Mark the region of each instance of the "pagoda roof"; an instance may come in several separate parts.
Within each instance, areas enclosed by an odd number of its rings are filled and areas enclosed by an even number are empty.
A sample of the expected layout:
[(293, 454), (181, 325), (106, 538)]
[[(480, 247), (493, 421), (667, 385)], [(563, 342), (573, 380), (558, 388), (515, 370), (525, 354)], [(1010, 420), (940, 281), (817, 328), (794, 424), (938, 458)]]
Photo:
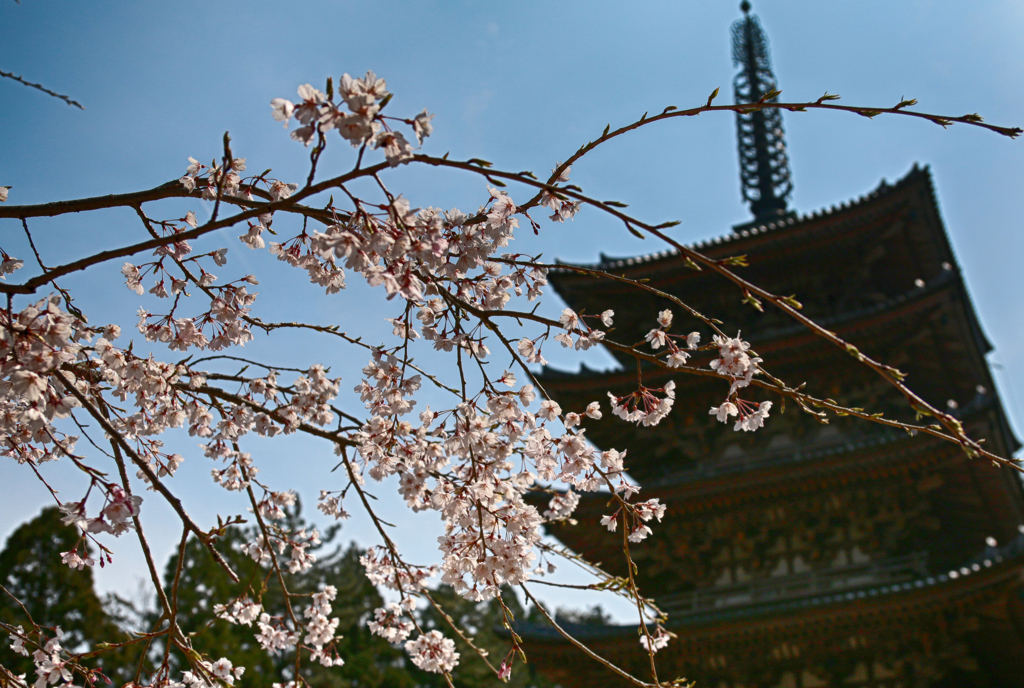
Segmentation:
[[(755, 508), (765, 500), (804, 499), (807, 494), (910, 479), (916, 481), (923, 475), (943, 475), (936, 514), (955, 516), (956, 525), (936, 545), (937, 562), (955, 560), (991, 534), (1004, 539), (1021, 521), (1019, 477), (1009, 470), (997, 470), (983, 463), (969, 461), (959, 447), (930, 436), (912, 437), (901, 431), (891, 430), (852, 436), (834, 432), (827, 440), (814, 444), (771, 448), (720, 462), (696, 462), (642, 483), (644, 498), (657, 498), (668, 507), (667, 519), (674, 523), (699, 521), (736, 509)], [(547, 532), (615, 575), (626, 575), (620, 540), (596, 525), (609, 508), (610, 495), (605, 492), (579, 493), (580, 500), (574, 514), (575, 523), (556, 521), (545, 525)], [(968, 428), (991, 418), (995, 404), (993, 397), (979, 394), (973, 402), (957, 410), (957, 415)], [(658, 530), (654, 539), (631, 546), (636, 561), (660, 553)], [(538, 491), (530, 496), (531, 503), (543, 510), (551, 495)], [(650, 584), (642, 566), (638, 579), (644, 587)]]
[[(767, 223), (746, 225), (728, 235), (695, 244), (691, 247), (716, 260), (744, 254), (750, 264), (736, 271), (749, 281), (776, 293), (794, 294), (804, 305), (804, 314), (816, 321), (870, 317), (871, 313), (889, 308), (914, 291), (914, 285), (959, 278), (959, 269), (941, 221), (929, 170), (916, 166), (895, 184), (885, 184), (856, 201), (800, 217), (794, 216)], [(696, 310), (726, 320), (725, 328), (742, 330), (753, 341), (792, 329), (794, 322), (772, 307), (761, 313), (740, 304), (741, 295), (737, 288), (712, 271), (687, 269), (688, 258), (672, 249), (627, 259), (602, 256), (597, 264), (564, 264), (549, 271), (552, 288), (577, 312), (598, 313), (611, 307), (616, 311), (614, 337), (621, 341), (638, 341), (651, 328), (658, 310), (674, 307), (668, 300), (617, 280), (598, 279), (577, 269), (595, 269), (644, 280), (663, 291), (676, 295)], [(981, 355), (992, 348), (981, 331), (968, 296), (961, 286), (970, 334)], [(623, 364), (632, 364), (628, 354), (612, 350), (611, 354)], [(689, 316), (678, 314), (681, 328)]]
[[(968, 459), (956, 445), (851, 418), (836, 418), (824, 429), (797, 408), (784, 415), (778, 402), (763, 431), (739, 434), (708, 417), (708, 408), (720, 404), (729, 385), (716, 377), (640, 363), (644, 386), (655, 389), (671, 378), (677, 382), (675, 408), (656, 428), (640, 428), (616, 418), (583, 419), (587, 439), (600, 448), (627, 449), (626, 470), (643, 485), (645, 498), (657, 497), (670, 507), (661, 531), (631, 548), (640, 589), (669, 605), (690, 596), (716, 596), (715, 586), (706, 563), (713, 537), (703, 535), (713, 521), (720, 540), (749, 522), (762, 536), (765, 504), (816, 513), (818, 496), (843, 494), (866, 505), (880, 495), (912, 495), (914, 533), (895, 544), (870, 544), (873, 566), (906, 548), (928, 558), (917, 575), (795, 594), (743, 603), (733, 600), (713, 608), (676, 609), (669, 626), (680, 636), (676, 648), (662, 653), (679, 658), (701, 652), (700, 643), (718, 637), (768, 640), (773, 632), (799, 623), (829, 635), (829, 622), (851, 629), (863, 618), (915, 628), (911, 621), (1019, 587), (1024, 564), (1024, 544), (941, 574), (949, 565), (963, 561), (988, 536), (1013, 537), (1024, 518), (1024, 491), (1019, 474)], [(987, 448), (1006, 457), (1019, 447), (1002, 408), (984, 355), (993, 348), (984, 335), (946, 234), (928, 169), (915, 166), (901, 180), (820, 212), (734, 227), (732, 233), (691, 245), (713, 261), (744, 254), (748, 264), (737, 273), (773, 293), (797, 295), (805, 315), (871, 356), (904, 370), (912, 388), (932, 405), (948, 405), (972, 437), (988, 439)], [(807, 393), (911, 422), (914, 418), (903, 396), (840, 349), (773, 307), (762, 313), (740, 303), (741, 291), (711, 270), (692, 271), (681, 251), (669, 250), (633, 257), (601, 256), (597, 264), (556, 266), (548, 272), (551, 285), (577, 313), (616, 312), (608, 341), (641, 342), (661, 309), (676, 310), (676, 332), (708, 329), (663, 297), (619, 280), (603, 279), (580, 270), (598, 270), (645, 282), (697, 310), (726, 321), (725, 332), (741, 330), (770, 373), (794, 385), (807, 381)], [(565, 411), (579, 411), (608, 392), (620, 397), (637, 389), (638, 373), (630, 354), (609, 350), (623, 367), (614, 370), (569, 372), (544, 367), (538, 381)], [(614, 575), (626, 575), (620, 539), (598, 527), (599, 516), (609, 512), (607, 493), (585, 493), (574, 515), (580, 524), (548, 523), (547, 532)], [(627, 666), (638, 651), (635, 626), (574, 626), (572, 633)], [(521, 625), (520, 635), (540, 644), (553, 672), (582, 686), (580, 677), (560, 674), (564, 641), (554, 629)], [(797, 578), (773, 578), (762, 564), (747, 569), (757, 587)], [(743, 398), (756, 402), (772, 395), (751, 386)], [(712, 353), (698, 352), (692, 364), (705, 367)], [(810, 576), (831, 576), (830, 567), (815, 567)], [(549, 498), (538, 493), (530, 497), (535, 505)]]
[[(944, 312), (958, 321), (971, 320), (960, 275), (951, 270), (945, 270), (936, 276), (884, 301), (817, 319), (818, 324), (859, 345), (867, 351), (890, 348), (901, 344), (910, 333), (916, 332), (920, 322), (937, 314), (936, 308), (948, 309)], [(749, 339), (759, 355), (766, 356), (766, 365), (771, 372), (787, 377), (778, 370), (791, 358), (801, 368), (808, 368), (807, 363), (824, 359), (848, 359), (849, 355), (795, 321), (783, 321), (780, 326), (758, 330), (743, 339)], [(566, 371), (545, 365), (538, 377), (546, 389), (561, 403), (573, 406), (572, 397), (589, 392), (603, 397), (605, 391), (632, 384), (636, 377), (635, 368), (622, 368), (598, 371), (583, 364), (578, 372)], [(645, 365), (644, 375), (656, 381), (670, 377), (676, 378), (677, 387), (717, 387), (724, 383), (716, 377), (686, 375), (684, 371)], [(991, 348), (978, 328), (970, 328), (970, 334), (977, 334), (978, 360), (973, 361), (973, 380), (962, 391), (970, 390), (963, 402), (969, 401), (978, 383), (990, 390), (993, 385), (981, 355)], [(960, 355), (935, 350), (934, 355), (947, 359)], [(949, 346), (952, 337), (940, 343)], [(943, 391), (956, 391), (944, 386)]]
[[(805, 229), (814, 228), (823, 223), (847, 222), (908, 190), (923, 187), (927, 188), (933, 204), (936, 204), (929, 166), (922, 167), (915, 163), (906, 175), (892, 185), (883, 179), (875, 189), (855, 199), (805, 214), (790, 213), (784, 217), (767, 222), (750, 222), (735, 226), (730, 233), (695, 242), (688, 247), (701, 252), (718, 252), (717, 249), (742, 249), (753, 240), (788, 238)], [(566, 263), (564, 267), (553, 267), (549, 273), (557, 279), (558, 274), (576, 274), (571, 267), (581, 267), (606, 271), (613, 271), (685, 261), (685, 257), (675, 248), (642, 255), (627, 257), (611, 257), (601, 253), (598, 263)]]
[[(803, 597), (756, 606), (722, 608), (695, 615), (671, 615), (666, 626), (675, 636), (656, 656), (659, 675), (711, 679), (722, 676), (779, 675), (784, 670), (810, 662), (818, 666), (865, 655), (857, 653), (858, 645), (876, 648), (923, 648), (927, 654), (942, 638), (947, 627), (952, 632), (944, 642), (977, 642), (977, 660), (998, 678), (992, 685), (1017, 685), (1024, 647), (1018, 625), (1023, 557), (996, 555), (940, 575)], [(634, 625), (601, 626), (565, 623), (555, 618), (562, 631), (541, 623), (518, 623), (513, 626), (533, 664), (553, 680), (565, 686), (626, 686), (630, 684), (596, 662), (580, 662), (576, 648), (562, 634), (563, 630), (607, 662), (641, 678), (650, 674), (650, 659), (638, 642), (639, 628)]]
[[(669, 508), (665, 518), (673, 523), (708, 518), (724, 510), (759, 504), (765, 500), (890, 480), (928, 466), (944, 467), (954, 471), (958, 478), (970, 481), (962, 466), (963, 456), (959, 449), (935, 440), (915, 441), (904, 433), (842, 440), (802, 454), (778, 454), (774, 460), (759, 462), (754, 466), (739, 462), (709, 470), (699, 465), (688, 471), (678, 471), (660, 480), (643, 484), (643, 497), (656, 498)], [(572, 517), (577, 523), (556, 521), (545, 525), (546, 531), (589, 560), (600, 562), (604, 569), (616, 575), (627, 575), (621, 539), (596, 526), (602, 516), (609, 513), (610, 494), (606, 492), (579, 493), (580, 501)], [(635, 559), (642, 559), (659, 548), (655, 540), (630, 546)], [(531, 493), (530, 501), (543, 510), (551, 497), (545, 493)], [(968, 539), (976, 543), (993, 532), (989, 528)], [(645, 571), (642, 567), (637, 576), (642, 586), (647, 584)], [(995, 497), (1003, 496), (997, 487)]]
[[(763, 617), (775, 617), (778, 623), (788, 625), (802, 622), (798, 615), (823, 613), (834, 616), (873, 616), (895, 607), (910, 607), (918, 610), (937, 605), (944, 605), (987, 588), (1009, 582), (1018, 586), (1024, 570), (1024, 534), (1016, 540), (1000, 548), (989, 547), (980, 555), (970, 558), (960, 566), (938, 574), (922, 574), (899, 581), (871, 582), (848, 586), (835, 592), (798, 595), (757, 604), (725, 604), (693, 613), (669, 612), (668, 628), (678, 632), (689, 627), (718, 626), (718, 632), (728, 634), (737, 630), (733, 624), (757, 617), (758, 630), (771, 633), (771, 623)], [(559, 622), (560, 626), (582, 642), (629, 638), (635, 643), (638, 627), (634, 625), (605, 625)], [(568, 643), (557, 629), (542, 623), (516, 623), (516, 631), (527, 640), (558, 644)], [(785, 589), (784, 577), (775, 580)], [(701, 629), (701, 638), (707, 638), (706, 629)]]
[[(950, 269), (943, 271), (931, 279), (914, 285), (911, 289), (878, 302), (856, 309), (833, 314), (814, 320), (819, 326), (848, 335), (880, 326), (885, 327), (887, 320), (894, 318), (905, 318), (914, 308), (931, 305), (927, 298), (942, 294), (958, 296), (962, 293), (963, 284), (959, 274)], [(832, 352), (833, 348), (799, 322), (789, 321), (778, 327), (758, 330), (749, 339), (756, 341), (758, 353), (779, 349), (788, 350), (795, 346), (807, 343), (823, 344), (826, 351)], [(602, 383), (594, 383), (599, 386), (624, 375), (631, 376), (634, 372), (616, 369), (605, 371), (592, 370), (583, 364), (580, 372), (564, 371), (545, 364), (540, 375), (541, 381), (550, 382), (572, 379), (607, 379)], [(990, 351), (992, 346), (980, 331), (979, 347), (984, 354)], [(664, 375), (672, 375), (672, 369), (663, 369)]]
[[(785, 242), (805, 256), (808, 243), (826, 245), (860, 233), (857, 246), (893, 246), (894, 255), (931, 255), (922, 277), (911, 278), (903, 260), (893, 263), (907, 274), (889, 286), (888, 291), (844, 307), (807, 313), (819, 324), (834, 331), (877, 359), (901, 350), (910, 338), (920, 336), (925, 324), (945, 330), (932, 347), (922, 345), (904, 369), (916, 391), (934, 404), (944, 404), (949, 397), (961, 405), (971, 402), (978, 386), (996, 398), (993, 427), (985, 432), (996, 453), (1008, 455), (1020, 447), (1006, 419), (984, 356), (992, 348), (982, 331), (941, 222), (928, 169), (916, 166), (895, 184), (884, 184), (857, 200), (801, 217), (791, 216), (771, 223), (743, 225), (732, 234), (693, 246), (715, 257), (744, 251), (754, 257), (750, 263), (778, 282), (779, 251), (764, 242)], [(809, 392), (822, 397), (837, 395), (817, 388), (816, 370), (828, 367), (831, 379), (871, 378), (871, 372), (858, 370), (848, 355), (774, 309), (762, 315), (746, 307), (739, 315), (744, 333), (771, 372), (794, 385), (807, 380)], [(702, 298), (731, 291), (733, 285), (707, 282), (716, 276), (684, 268), (685, 258), (674, 250), (630, 258), (607, 258), (590, 267), (645, 278), (665, 291)], [(584, 366), (576, 373), (545, 367), (539, 376), (545, 390), (568, 411), (582, 411), (582, 405), (611, 391), (619, 395), (635, 390), (635, 374), (629, 354), (611, 351), (628, 369), (595, 371)], [(598, 447), (630, 448), (645, 459), (631, 463), (638, 479), (649, 480), (644, 463), (665, 453), (673, 442), (672, 430), (623, 428), (610, 419), (600, 422), (584, 421), (589, 437)], [(552, 286), (576, 309), (595, 312), (633, 287), (580, 274), (568, 266), (551, 271)], [(663, 424), (670, 427), (687, 404), (707, 407), (719, 403), (722, 381), (644, 365), (644, 379), (655, 385), (672, 377), (677, 383), (677, 408)], [(633, 291), (610, 336), (621, 341), (639, 341), (651, 326), (658, 308), (672, 305), (652, 294)], [(890, 389), (892, 407), (885, 415), (910, 413)], [(829, 276), (828, 267), (803, 268), (804, 274), (819, 270)], [(719, 315), (716, 309), (697, 309)], [(869, 291), (854, 284), (852, 290)], [(805, 311), (815, 311), (814, 302)]]

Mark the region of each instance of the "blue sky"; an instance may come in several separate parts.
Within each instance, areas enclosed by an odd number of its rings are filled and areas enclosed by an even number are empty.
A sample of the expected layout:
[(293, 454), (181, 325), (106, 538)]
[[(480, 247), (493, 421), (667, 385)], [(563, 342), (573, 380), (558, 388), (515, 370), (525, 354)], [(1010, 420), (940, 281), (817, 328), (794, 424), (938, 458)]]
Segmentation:
[[(740, 16), (737, 2), (416, 2), (51, 2), (0, 3), (0, 67), (72, 96), (86, 107), (83, 112), (8, 80), (0, 80), (0, 185), (13, 185), (9, 203), (32, 203), (149, 188), (183, 174), (188, 155), (207, 160), (219, 154), (222, 134), (231, 131), (235, 154), (249, 158), (249, 170), (272, 168), (282, 179), (303, 179), (307, 155), (270, 117), (269, 99), (294, 96), (297, 85), (373, 69), (396, 95), (389, 109), (411, 116), (425, 107), (437, 115), (425, 151), (492, 160), (499, 168), (544, 173), (610, 124), (623, 125), (650, 111), (700, 104), (716, 86), (731, 100), (730, 23)], [(760, 0), (754, 7), (770, 37), (773, 62), (783, 100), (811, 100), (826, 92), (842, 94), (844, 104), (891, 106), (905, 96), (917, 98), (923, 111), (952, 115), (978, 112), (995, 124), (1023, 126), (1024, 4), (1010, 0), (963, 2), (932, 0), (834, 2)], [(961, 125), (947, 131), (927, 122), (815, 112), (784, 116), (795, 184), (791, 206), (804, 213), (851, 199), (904, 175), (915, 162), (931, 166), (944, 219), (986, 332), (995, 346), (996, 379), (1016, 428), (1024, 430), (1024, 305), (1015, 290), (1024, 243), (1021, 228), (1023, 143)], [(611, 143), (573, 169), (573, 181), (594, 197), (623, 200), (644, 220), (682, 220), (674, 235), (688, 242), (719, 235), (750, 216), (740, 199), (732, 115), (711, 114), (687, 121), (674, 120)], [(384, 337), (387, 304), (352, 280), (343, 298), (324, 303), (310, 286), (284, 278), (262, 285), (261, 314), (296, 314)], [(663, 248), (634, 239), (614, 223), (585, 210), (570, 225), (546, 226), (538, 239), (525, 232), (518, 247), (569, 261), (593, 261), (599, 252), (627, 256)], [(130, 213), (111, 212), (33, 222), (46, 261), (56, 263), (139, 236)], [(416, 206), (475, 208), (483, 199), (480, 181), (463, 174), (401, 168), (390, 179)], [(93, 320), (129, 323), (141, 300), (123, 287), (115, 265), (90, 270), (63, 285), (82, 294), (82, 306)], [(47, 495), (25, 472), (4, 464), (0, 472), (8, 488), (0, 506), (0, 537), (47, 502)], [(346, 395), (366, 357), (259, 342), (245, 352), (302, 365), (331, 357)], [(220, 510), (242, 512), (203, 476), (210, 468), (197, 456), (189, 460), (186, 502), (201, 520)], [(330, 456), (315, 445), (297, 442), (258, 460), (266, 476), (288, 479), (299, 460), (330, 467)], [(273, 261), (241, 247), (228, 233), (235, 268), (254, 272), (279, 271)], [(102, 587), (123, 589), (136, 574), (137, 558), (125, 550), (123, 564), (99, 576)], [(21, 258), (29, 258), (17, 222), (0, 221), (0, 247)], [(323, 160), (325, 174), (352, 165), (350, 149), (336, 141)], [(153, 534), (161, 560), (178, 535), (157, 523)], [(366, 523), (355, 518), (341, 536), (370, 544)], [(48, 466), (54, 481), (74, 494), (74, 475)], [(380, 490), (387, 514), (400, 511), (386, 486)], [(166, 217), (180, 217), (192, 204), (168, 204)], [(412, 546), (431, 556), (413, 528)], [(579, 359), (552, 359), (573, 367)]]

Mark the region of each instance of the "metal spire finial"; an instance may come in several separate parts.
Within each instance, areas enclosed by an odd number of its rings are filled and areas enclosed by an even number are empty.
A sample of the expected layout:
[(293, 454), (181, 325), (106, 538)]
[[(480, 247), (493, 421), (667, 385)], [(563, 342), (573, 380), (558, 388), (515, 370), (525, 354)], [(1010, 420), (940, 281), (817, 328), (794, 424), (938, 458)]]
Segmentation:
[[(752, 112), (737, 113), (737, 123), (742, 193), (757, 221), (766, 220), (786, 214), (788, 197), (793, 189), (782, 124), (781, 113), (778, 109), (760, 109)], [(745, 0), (740, 7), (746, 16), (732, 24), (733, 50), (733, 62), (742, 67), (734, 80), (735, 103), (757, 103), (766, 94), (776, 90), (776, 83), (770, 62), (767, 38), (756, 16), (750, 13), (750, 3)], [(775, 102), (777, 98), (771, 97), (767, 102)]]

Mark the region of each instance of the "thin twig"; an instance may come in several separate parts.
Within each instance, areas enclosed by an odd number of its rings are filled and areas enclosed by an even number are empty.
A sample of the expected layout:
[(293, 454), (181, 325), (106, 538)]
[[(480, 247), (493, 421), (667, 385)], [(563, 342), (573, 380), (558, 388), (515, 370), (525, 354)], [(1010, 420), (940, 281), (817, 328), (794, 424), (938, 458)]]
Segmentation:
[(60, 99), (69, 105), (84, 110), (84, 106), (67, 96), (53, 91), (37, 83), (27, 81), (22, 77), (18, 75), (0, 70), (0, 77), (8, 78), (18, 82), (28, 87), (33, 88), (53, 97)]

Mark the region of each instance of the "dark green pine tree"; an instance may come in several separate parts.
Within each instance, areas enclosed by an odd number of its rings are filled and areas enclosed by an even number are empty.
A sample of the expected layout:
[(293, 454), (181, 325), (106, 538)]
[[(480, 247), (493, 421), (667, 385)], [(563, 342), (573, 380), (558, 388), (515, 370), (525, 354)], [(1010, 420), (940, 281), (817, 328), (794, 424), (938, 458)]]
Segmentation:
[[(216, 618), (213, 607), (247, 592), (253, 600), (260, 598), (266, 613), (283, 616), (287, 611), (276, 577), (238, 550), (241, 544), (255, 540), (256, 529), (227, 527), (217, 545), (241, 580), (234, 584), (201, 544), (193, 539), (186, 545), (178, 589), (179, 626), (188, 629), (202, 629), (192, 637), (193, 648), (214, 660), (224, 656), (247, 668), (241, 682), (246, 688), (266, 688), (292, 676), (294, 653), (272, 659), (254, 639), (257, 629)], [(303, 678), (315, 688), (445, 688), (444, 676), (422, 672), (411, 663), (402, 647), (394, 647), (368, 631), (367, 624), (376, 608), (384, 603), (379, 591), (366, 579), (359, 557), (363, 553), (354, 544), (345, 550), (329, 548), (336, 531), (326, 533), (315, 564), (304, 574), (283, 574), (291, 592), (307, 594), (333, 584), (338, 590), (332, 613), (340, 619), (338, 653), (346, 661), (342, 667), (324, 668), (303, 658)], [(449, 614), (473, 635), (476, 643), (487, 650), (493, 665), (498, 666), (509, 650), (509, 640), (499, 632), (502, 616), (498, 603), (471, 603), (445, 588), (434, 593)], [(456, 639), (462, 660), (454, 672), (455, 688), (490, 688), (503, 684), (465, 644)], [(549, 685), (517, 661), (509, 685), (513, 688), (526, 688)], [(445, 621), (432, 609), (421, 617), (426, 631), (435, 627), (450, 637), (455, 637)], [(167, 564), (164, 584), (169, 593), (173, 588), (177, 562), (177, 554)], [(301, 598), (293, 602), (299, 620), (307, 602)], [(292, 514), (287, 528), (302, 527), (302, 518)], [(507, 596), (518, 618), (521, 612), (513, 594)]]
[[(60, 626), (65, 634), (61, 644), (71, 652), (87, 652), (101, 642), (118, 643), (129, 639), (128, 635), (111, 620), (95, 591), (92, 570), (88, 567), (81, 571), (70, 568), (62, 562), (61, 554), (74, 548), (81, 535), (76, 527), (63, 524), (57, 507), (47, 507), (35, 518), (19, 526), (9, 537), (0, 555), (0, 582), (8, 592), (0, 591), (0, 618), (3, 622), (29, 630), (32, 622), (45, 627)], [(116, 677), (133, 662), (132, 648), (104, 654), (85, 663), (91, 667), (102, 668), (108, 677)], [(4, 634), (0, 646), (0, 663), (17, 674), (25, 673), (30, 680), (35, 677), (31, 659), (12, 652)], [(47, 629), (47, 636), (52, 638), (53, 632)]]
[[(215, 616), (214, 607), (246, 594), (263, 605), (264, 611), (272, 615), (286, 615), (286, 605), (277, 579), (239, 550), (240, 545), (256, 539), (255, 528), (228, 527), (216, 545), (239, 577), (240, 583), (233, 583), (197, 540), (191, 539), (185, 547), (183, 564), (177, 587), (179, 624), (184, 629), (199, 629), (192, 638), (193, 648), (213, 660), (226, 656), (237, 666), (247, 667), (241, 683), (248, 688), (270, 688), (271, 684), (292, 678), (294, 653), (272, 657), (262, 650), (254, 637), (258, 631), (256, 626), (235, 625)], [(344, 666), (325, 668), (303, 657), (302, 676), (312, 686), (347, 688), (411, 688), (423, 682), (407, 670), (403, 652), (370, 633), (366, 624), (373, 610), (384, 603), (376, 589), (366, 578), (358, 560), (361, 552), (353, 546), (346, 550), (328, 550), (334, 532), (327, 534), (317, 553), (318, 560), (310, 570), (299, 574), (283, 574), (292, 593), (311, 594), (326, 585), (334, 585), (338, 591), (332, 614), (340, 619), (338, 633), (344, 637), (337, 645), (338, 653), (345, 661)], [(179, 559), (176, 553), (166, 566), (165, 585), (169, 594), (173, 588)], [(308, 604), (308, 598), (293, 599), (294, 610), (301, 623), (305, 623), (302, 613)], [(285, 528), (301, 527), (302, 519), (293, 514)]]

